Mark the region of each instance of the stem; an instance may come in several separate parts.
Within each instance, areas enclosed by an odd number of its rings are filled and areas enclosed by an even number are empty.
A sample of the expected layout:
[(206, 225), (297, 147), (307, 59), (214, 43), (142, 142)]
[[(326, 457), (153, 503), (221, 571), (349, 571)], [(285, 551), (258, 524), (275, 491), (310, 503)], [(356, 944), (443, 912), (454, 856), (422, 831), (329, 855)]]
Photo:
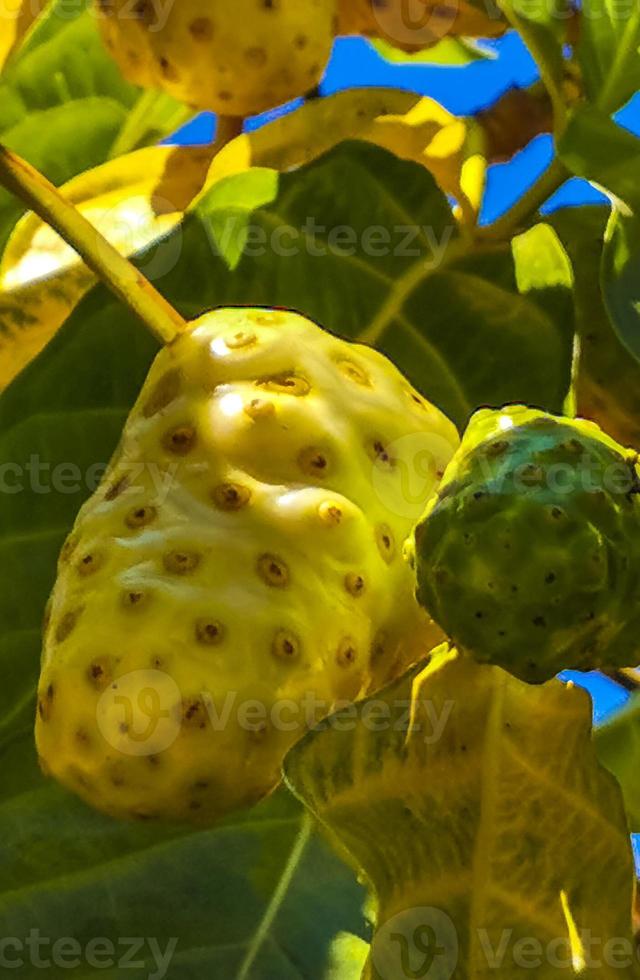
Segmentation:
[(634, 693), (640, 691), (640, 670), (632, 668), (624, 668), (613, 671), (610, 675), (612, 679), (627, 690)]
[(126, 306), (134, 312), (163, 344), (171, 344), (187, 325), (182, 317), (136, 268), (115, 249), (60, 193), (46, 178), (20, 157), (0, 144), (0, 183), (57, 232)]
[(517, 233), (548, 199), (571, 175), (569, 171), (560, 160), (556, 158), (530, 189), (498, 220), (485, 228), (478, 229), (477, 240), (507, 240)]

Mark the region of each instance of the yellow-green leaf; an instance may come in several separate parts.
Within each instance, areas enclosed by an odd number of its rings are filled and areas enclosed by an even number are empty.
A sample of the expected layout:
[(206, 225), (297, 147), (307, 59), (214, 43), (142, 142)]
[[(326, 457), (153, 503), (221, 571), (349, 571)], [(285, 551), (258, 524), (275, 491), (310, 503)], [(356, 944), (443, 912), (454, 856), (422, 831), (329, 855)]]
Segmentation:
[(345, 91), (324, 99), (316, 100), (254, 132), (245, 134), (233, 141), (217, 155), (212, 165), (209, 182), (252, 167), (270, 167), (282, 172), (302, 166), (314, 160), (344, 140), (357, 138), (371, 142), (394, 153), (399, 158), (419, 163), (431, 172), (443, 190), (456, 198), (465, 217), (473, 221), (479, 210), (484, 190), (486, 167), (483, 128), (472, 120), (454, 116), (432, 99), (393, 89), (356, 89)]
[(375, 898), (377, 926), (366, 975), (381, 980), (418, 976), (472, 980), (587, 976), (610, 980), (639, 976), (631, 934), (633, 864), (620, 790), (611, 776), (598, 764), (591, 738), (591, 703), (584, 692), (555, 680), (539, 688), (529, 687), (498, 668), (475, 665), (454, 651), (441, 647), (427, 666), (419, 667), (376, 697), (332, 716), (293, 750), (285, 764), (287, 783), (327, 828), (369, 882)]
[(47, 0), (3, 0), (0, 10), (0, 70), (18, 45), (29, 28), (47, 4)]

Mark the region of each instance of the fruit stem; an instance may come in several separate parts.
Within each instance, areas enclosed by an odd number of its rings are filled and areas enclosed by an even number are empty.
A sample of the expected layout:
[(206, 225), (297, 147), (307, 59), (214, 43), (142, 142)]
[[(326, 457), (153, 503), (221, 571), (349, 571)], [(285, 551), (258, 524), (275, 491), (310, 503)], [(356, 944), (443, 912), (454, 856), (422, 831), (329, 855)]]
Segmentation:
[(57, 232), (126, 306), (134, 312), (163, 344), (170, 345), (186, 327), (184, 319), (135, 267), (114, 248), (44, 176), (19, 156), (0, 143), (0, 183)]

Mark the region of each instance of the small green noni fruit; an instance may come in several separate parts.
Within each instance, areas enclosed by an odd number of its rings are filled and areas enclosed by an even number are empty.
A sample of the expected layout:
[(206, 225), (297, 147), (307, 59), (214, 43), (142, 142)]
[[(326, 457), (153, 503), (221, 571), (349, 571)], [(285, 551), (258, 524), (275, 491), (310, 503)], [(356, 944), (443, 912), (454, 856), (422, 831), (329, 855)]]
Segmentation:
[(144, 87), (164, 90), (180, 101), (199, 109), (210, 109), (225, 115), (243, 117), (261, 112), (305, 94), (314, 88), (321, 79), (330, 56), (337, 25), (336, 0), (159, 0), (95, 0), (102, 34), (109, 50), (127, 79)]
[[(62, 552), (46, 630), (37, 718), (37, 745), (45, 769), (96, 807), (113, 815), (208, 822), (269, 792), (279, 782), (281, 762), (288, 748), (333, 707), (383, 685), (441, 640), (442, 634), (415, 600), (412, 572), (402, 559), (402, 544), (437, 483), (459, 442), (454, 425), (416, 392), (388, 360), (374, 350), (340, 340), (296, 313), (258, 309), (229, 309), (206, 314), (157, 357), (102, 486), (83, 508)], [(421, 493), (407, 480), (419, 459)]]
[(418, 599), (456, 644), (481, 660), (500, 665), (526, 681), (542, 682), (564, 668), (584, 669), (630, 665), (637, 661), (640, 644), (640, 485), (637, 454), (618, 445), (591, 422), (561, 418), (518, 406), (497, 411), (481, 410), (472, 419), (463, 441), (408, 548), (416, 567)]

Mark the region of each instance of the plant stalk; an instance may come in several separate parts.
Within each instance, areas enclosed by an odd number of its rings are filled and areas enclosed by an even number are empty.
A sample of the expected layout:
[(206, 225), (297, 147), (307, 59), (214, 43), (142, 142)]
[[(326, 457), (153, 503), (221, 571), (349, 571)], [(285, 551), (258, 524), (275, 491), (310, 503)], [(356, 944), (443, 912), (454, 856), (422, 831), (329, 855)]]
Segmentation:
[(136, 268), (113, 247), (45, 177), (19, 156), (0, 144), (0, 183), (50, 226), (74, 249), (87, 265), (112, 291), (120, 300), (140, 318), (162, 344), (170, 345), (186, 327), (184, 319)]

